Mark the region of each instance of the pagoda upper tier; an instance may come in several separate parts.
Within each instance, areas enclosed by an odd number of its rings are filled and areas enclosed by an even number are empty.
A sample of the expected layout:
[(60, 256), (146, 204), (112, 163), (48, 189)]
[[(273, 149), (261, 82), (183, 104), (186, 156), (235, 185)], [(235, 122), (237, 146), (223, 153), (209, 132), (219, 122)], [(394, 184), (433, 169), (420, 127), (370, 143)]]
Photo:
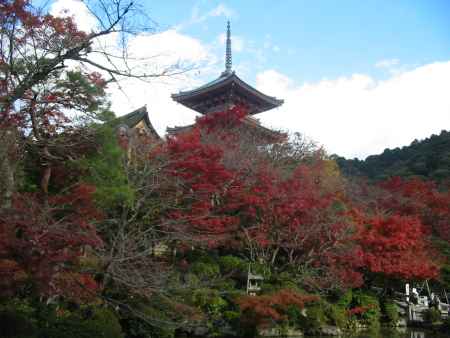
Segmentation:
[(198, 88), (189, 91), (181, 92), (177, 94), (172, 94), (172, 98), (177, 102), (202, 114), (219, 111), (238, 105), (244, 107), (249, 115), (253, 115), (259, 113), (275, 108), (283, 104), (283, 100), (278, 99), (264, 94), (254, 88), (239, 78), (234, 72), (226, 73), (224, 72), (220, 77)]
[(225, 63), (225, 71), (216, 79), (198, 88), (188, 91), (183, 91), (176, 94), (172, 94), (172, 99), (177, 102), (202, 114), (226, 110), (235, 106), (241, 106), (246, 110), (247, 114), (252, 115), (263, 112), (282, 105), (284, 101), (268, 95), (264, 94), (251, 86), (238, 77), (231, 69), (232, 61), (231, 48), (230, 25), (228, 21), (227, 30), (226, 50)]

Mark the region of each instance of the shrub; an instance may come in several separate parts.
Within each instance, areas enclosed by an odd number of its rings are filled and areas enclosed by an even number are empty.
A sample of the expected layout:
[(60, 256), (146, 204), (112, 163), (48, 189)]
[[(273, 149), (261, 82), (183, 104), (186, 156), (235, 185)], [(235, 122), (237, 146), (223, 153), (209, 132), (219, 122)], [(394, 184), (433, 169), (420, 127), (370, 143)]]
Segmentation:
[(93, 331), (98, 332), (98, 337), (113, 338), (122, 338), (123, 336), (120, 324), (117, 317), (113, 311), (109, 309), (105, 308), (95, 309), (93, 317), (88, 320), (88, 324)]
[(240, 316), (241, 316), (240, 312), (236, 311), (226, 311), (223, 313), (223, 317), (228, 324), (230, 324), (230, 326), (236, 328), (239, 326)]
[(149, 299), (134, 297), (132, 303), (132, 309), (141, 314), (142, 318), (137, 318), (134, 312), (124, 311), (121, 312), (121, 324), (126, 338), (151, 338), (155, 337), (168, 338), (172, 338), (175, 334), (174, 328), (169, 325), (157, 326), (150, 324), (155, 320), (160, 323), (172, 321), (193, 320), (186, 311), (187, 306), (183, 304), (178, 304), (175, 300), (161, 295), (155, 294)]
[(289, 273), (290, 272), (282, 272), (280, 273), (272, 276), (272, 281), (276, 284), (281, 288), (297, 289), (298, 287), (296, 280), (294, 275)]
[(391, 325), (396, 325), (399, 319), (399, 315), (397, 307), (398, 306), (394, 303), (389, 301), (385, 301), (382, 305), (383, 313), (384, 313), (385, 321)]
[(306, 317), (302, 316), (298, 325), (302, 329), (308, 333), (313, 334), (318, 333), (320, 329), (326, 322), (326, 317), (324, 309), (323, 304), (318, 303), (308, 307), (306, 310)]
[(432, 308), (425, 310), (424, 313), (423, 312), (424, 320), (430, 323), (436, 323), (440, 321), (441, 319), (441, 314), (439, 310), (435, 308)]
[(192, 297), (192, 301), (194, 305), (199, 307), (211, 315), (216, 315), (221, 313), (222, 311), (228, 304), (219, 294), (218, 290), (208, 289), (198, 289), (193, 292)]
[[(173, 338), (175, 335), (175, 330), (171, 328), (167, 328), (154, 327), (152, 326), (148, 337), (168, 338)], [(139, 336), (139, 338), (144, 338), (141, 336)]]
[[(44, 316), (44, 320), (51, 318), (54, 313), (53, 308), (49, 306), (43, 305), (41, 309), (37, 310), (35, 305), (29, 299), (13, 298), (0, 305), (0, 337), (15, 337), (22, 338), (35, 337), (40, 319), (38, 314), (42, 314)], [(37, 303), (38, 306), (43, 303)]]
[(290, 289), (282, 289), (272, 294), (259, 296), (246, 296), (238, 298), (236, 301), (242, 311), (241, 322), (244, 326), (253, 327), (262, 327), (267, 326), (274, 322), (281, 324), (286, 322), (293, 306), (302, 309), (306, 303), (312, 302), (317, 300), (316, 296), (302, 294)]
[(374, 296), (368, 293), (365, 293), (361, 291), (353, 292), (352, 309), (348, 311), (350, 315), (356, 315), (365, 324), (369, 326), (378, 326), (380, 317), (380, 308), (378, 299)]
[(152, 327), (148, 323), (144, 321), (139, 318), (133, 317), (128, 318), (124, 318), (121, 320), (121, 324), (127, 338), (153, 338)]
[(188, 273), (184, 275), (183, 278), (186, 284), (194, 286), (199, 284), (200, 281), (196, 274), (192, 273)]
[(219, 266), (214, 263), (196, 262), (192, 264), (191, 268), (191, 272), (195, 273), (200, 279), (210, 279), (214, 278), (218, 276), (220, 272)]
[(339, 297), (337, 302), (335, 304), (342, 308), (348, 308), (352, 302), (353, 294), (351, 289), (349, 289)]
[(302, 322), (302, 317), (304, 317), (302, 313), (302, 309), (297, 306), (293, 305), (289, 305), (286, 310), (286, 314), (288, 319), (288, 322), (289, 326), (293, 326), (294, 327), (299, 326), (299, 323)]
[(194, 249), (186, 251), (184, 256), (186, 260), (190, 263), (201, 262), (209, 264), (216, 264), (217, 257), (214, 252), (209, 251), (205, 251), (201, 249)]
[(347, 326), (348, 318), (347, 314), (346, 309), (340, 306), (333, 304), (329, 304), (327, 305), (325, 313), (328, 319), (329, 323), (343, 329)]
[(319, 302), (313, 304), (306, 309), (306, 317), (300, 314), (298, 318), (299, 327), (310, 333), (317, 333), (321, 327), (325, 324), (333, 325), (342, 328), (346, 328), (348, 320), (346, 309), (335, 304), (330, 304), (324, 300), (320, 300)]
[(4, 308), (0, 310), (0, 337), (5, 338), (28, 338), (35, 337), (34, 334), (36, 331), (34, 324), (24, 313), (21, 313), (12, 308)]
[[(446, 264), (441, 269), (441, 277), (444, 288), (448, 290), (449, 288), (450, 290), (450, 265)], [(444, 244), (443, 244), (440, 246), (445, 245), (446, 247), (446, 251), (448, 251), (447, 257), (448, 256), (450, 255), (450, 245), (446, 243)]]
[(48, 328), (43, 329), (40, 335), (43, 338), (90, 338), (94, 337), (99, 338), (123, 338), (122, 330), (116, 315), (111, 310), (104, 308), (94, 309), (93, 315), (88, 318), (83, 318), (80, 314), (76, 313), (70, 314), (66, 317), (59, 318), (55, 323)]
[(227, 273), (235, 271), (246, 271), (246, 264), (244, 260), (238, 257), (230, 255), (226, 255), (228, 256), (223, 256), (219, 258), (219, 264), (223, 272)]
[(446, 332), (450, 332), (450, 316), (446, 318), (443, 322), (443, 324), (442, 329)]
[(228, 321), (233, 321), (240, 318), (240, 313), (236, 311), (225, 311), (224, 314), (224, 318)]

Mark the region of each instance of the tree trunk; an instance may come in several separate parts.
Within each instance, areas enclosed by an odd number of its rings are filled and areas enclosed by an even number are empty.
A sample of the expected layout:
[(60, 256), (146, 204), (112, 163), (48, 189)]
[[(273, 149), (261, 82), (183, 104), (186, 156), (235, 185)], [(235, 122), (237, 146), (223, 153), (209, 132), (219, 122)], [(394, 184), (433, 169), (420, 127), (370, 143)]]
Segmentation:
[(1, 161), (1, 168), (0, 172), (3, 177), (2, 180), (4, 184), (3, 191), (3, 197), (0, 201), (0, 207), (5, 208), (10, 208), (12, 201), (12, 196), (14, 191), (15, 185), (14, 169), (9, 158), (6, 153), (4, 157)]
[(41, 188), (44, 195), (45, 200), (47, 200), (48, 194), (48, 190), (51, 174), (51, 170), (52, 172), (50, 165), (48, 165), (44, 167), (44, 169), (41, 181)]
[(12, 197), (15, 190), (15, 172), (17, 159), (14, 159), (17, 148), (17, 141), (16, 135), (13, 130), (8, 128), (4, 128), (0, 133), (0, 204), (0, 208), (10, 208), (12, 203)]

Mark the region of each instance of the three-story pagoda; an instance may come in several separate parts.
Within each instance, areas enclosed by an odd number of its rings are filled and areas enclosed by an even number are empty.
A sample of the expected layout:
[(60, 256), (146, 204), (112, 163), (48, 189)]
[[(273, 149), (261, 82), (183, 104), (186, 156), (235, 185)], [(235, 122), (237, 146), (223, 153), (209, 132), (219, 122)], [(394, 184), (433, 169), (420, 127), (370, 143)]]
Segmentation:
[[(251, 116), (281, 106), (284, 101), (265, 94), (259, 91), (240, 79), (232, 69), (231, 35), (230, 30), (230, 23), (228, 20), (227, 27), (225, 65), (225, 71), (216, 79), (202, 86), (189, 91), (182, 91), (171, 96), (173, 100), (203, 115), (210, 113), (227, 110), (236, 106), (243, 107), (248, 115), (243, 121), (245, 124), (255, 128), (257, 132), (261, 133), (266, 136), (274, 137), (278, 138), (281, 134), (260, 125), (258, 121)], [(188, 126), (167, 128), (167, 132), (173, 135), (190, 129), (193, 126)]]

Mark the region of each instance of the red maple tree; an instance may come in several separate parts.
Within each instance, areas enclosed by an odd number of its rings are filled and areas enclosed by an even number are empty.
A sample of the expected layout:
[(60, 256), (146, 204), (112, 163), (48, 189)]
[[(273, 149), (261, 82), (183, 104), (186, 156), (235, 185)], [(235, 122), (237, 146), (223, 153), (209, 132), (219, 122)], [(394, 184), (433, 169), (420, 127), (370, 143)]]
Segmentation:
[(398, 215), (386, 216), (377, 215), (379, 216), (363, 217), (360, 229), (355, 239), (359, 244), (361, 248), (363, 264), (364, 268), (373, 273), (380, 273), (388, 277), (407, 279), (429, 279), (437, 277), (439, 271), (432, 254), (433, 252), (430, 248), (430, 244), (427, 240), (423, 225), (418, 218), (410, 216), (402, 216)]
[(79, 270), (79, 260), (87, 247), (96, 247), (101, 245), (101, 239), (97, 236), (94, 221), (100, 219), (101, 215), (94, 205), (91, 198), (94, 188), (86, 185), (78, 185), (65, 194), (60, 194), (49, 197), (48, 204), (43, 203), (36, 194), (28, 193), (16, 194), (11, 208), (2, 210), (0, 214), (0, 272), (1, 293), (13, 293), (19, 291), (24, 284), (30, 282), (36, 287), (39, 294), (50, 296), (55, 295), (78, 296), (89, 289), (94, 292), (97, 286), (90, 277)]
[(418, 178), (407, 179), (403, 179), (399, 177), (394, 177), (390, 179), (382, 182), (378, 185), (386, 192), (380, 195), (379, 202), (385, 210), (403, 215), (416, 216), (421, 220), (427, 233), (437, 236), (445, 240), (450, 242), (450, 191), (446, 190), (440, 191), (434, 182), (430, 181), (425, 181)]

